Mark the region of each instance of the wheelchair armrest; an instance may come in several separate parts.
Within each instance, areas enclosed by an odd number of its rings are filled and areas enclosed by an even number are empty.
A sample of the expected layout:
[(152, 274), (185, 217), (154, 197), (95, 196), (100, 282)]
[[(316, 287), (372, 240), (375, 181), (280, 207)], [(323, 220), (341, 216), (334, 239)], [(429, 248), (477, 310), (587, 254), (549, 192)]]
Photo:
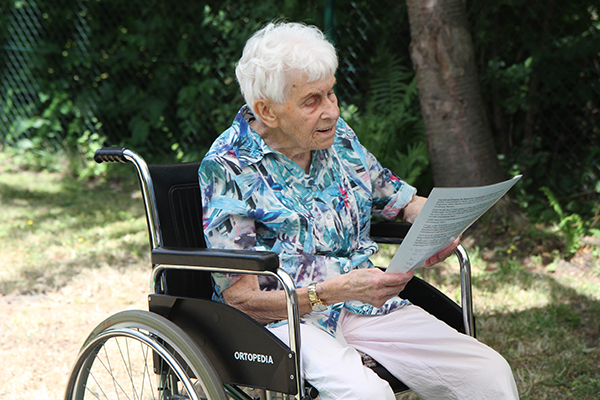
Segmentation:
[(289, 348), (297, 355), (295, 360), (297, 375), (296, 383), (297, 387), (297, 393), (304, 393), (304, 384), (300, 348), (300, 324), (297, 293), (294, 282), (286, 272), (279, 268), (279, 258), (277, 253), (265, 251), (254, 251), (223, 249), (213, 249), (199, 248), (195, 249), (185, 248), (157, 247), (152, 250), (151, 255), (152, 262), (155, 266), (153, 280), (155, 282), (164, 269), (164, 266), (155, 267), (160, 264), (180, 266), (184, 269), (196, 269), (210, 272), (241, 273), (252, 273), (277, 276), (282, 286), (286, 296), (286, 302), (289, 338)]
[(372, 221), (371, 224), (370, 237), (374, 240), (379, 243), (396, 244), (400, 244), (408, 232), (411, 226), (411, 223), (392, 221)]
[(238, 270), (252, 272), (270, 272), (276, 274), (279, 266), (279, 258), (277, 254), (273, 252), (261, 251), (254, 251), (223, 249), (216, 249), (198, 248), (194, 249), (186, 248), (158, 247), (152, 250), (151, 256), (153, 264), (164, 264), (186, 266), (196, 266), (214, 270), (216, 272), (221, 269), (230, 270)]

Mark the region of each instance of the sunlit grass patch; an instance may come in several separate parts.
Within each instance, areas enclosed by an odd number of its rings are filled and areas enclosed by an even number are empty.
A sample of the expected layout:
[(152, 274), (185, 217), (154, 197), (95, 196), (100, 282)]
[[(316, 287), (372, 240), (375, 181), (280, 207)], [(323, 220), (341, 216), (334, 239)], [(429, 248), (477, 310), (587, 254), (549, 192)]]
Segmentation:
[(118, 267), (148, 255), (148, 245), (142, 201), (137, 194), (136, 181), (126, 179), (120, 183), (92, 183), (74, 180), (58, 173), (18, 171), (0, 174), (0, 239), (3, 244), (3, 262), (6, 267), (0, 270), (0, 293), (35, 293), (54, 289), (61, 286), (84, 268), (93, 268), (107, 265)]

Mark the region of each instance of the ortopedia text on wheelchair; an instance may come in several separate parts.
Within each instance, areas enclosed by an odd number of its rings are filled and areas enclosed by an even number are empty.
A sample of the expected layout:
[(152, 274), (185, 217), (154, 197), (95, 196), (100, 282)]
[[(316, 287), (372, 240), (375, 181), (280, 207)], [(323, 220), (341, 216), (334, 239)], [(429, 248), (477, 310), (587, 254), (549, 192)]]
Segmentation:
[[(370, 258), (378, 249), (377, 241), (394, 242), (418, 214), (425, 200), (414, 188), (380, 164), (341, 117), (335, 94), (337, 59), (335, 48), (317, 28), (299, 23), (280, 22), (267, 24), (249, 39), (235, 70), (245, 101), (229, 128), (218, 137), (201, 162), (150, 166), (132, 150), (109, 148), (97, 151), (97, 162), (132, 162), (138, 173), (146, 212), (151, 248), (153, 293), (149, 295), (149, 310), (119, 313), (99, 325), (85, 343), (70, 378), (67, 399), (91, 397), (92, 392), (118, 393), (142, 387), (165, 398), (248, 398), (242, 387), (261, 388), (302, 399), (318, 396), (322, 399), (394, 399), (394, 393), (409, 388), (425, 399), (514, 399), (519, 397), (509, 364), (497, 352), (476, 340), (471, 308), (469, 260), (457, 241), (425, 262), (426, 267), (456, 253), (461, 265), (463, 300), (461, 308), (429, 284), (408, 273), (387, 273), (373, 265)], [(125, 364), (122, 372), (107, 375), (105, 364)], [(373, 369), (363, 365), (361, 354), (366, 354), (378, 363)]]

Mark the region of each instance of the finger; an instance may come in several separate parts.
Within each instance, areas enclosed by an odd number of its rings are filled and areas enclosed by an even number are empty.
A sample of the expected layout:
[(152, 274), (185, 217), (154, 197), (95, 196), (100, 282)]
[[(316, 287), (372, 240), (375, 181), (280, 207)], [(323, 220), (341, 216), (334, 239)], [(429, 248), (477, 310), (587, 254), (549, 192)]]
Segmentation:
[(411, 279), (414, 274), (412, 272), (408, 274), (400, 273), (386, 273), (371, 282), (370, 285), (373, 291), (375, 291), (382, 296), (388, 293), (392, 293), (398, 288), (406, 284)]
[(412, 279), (414, 275), (414, 271), (410, 271), (406, 273), (384, 273), (384, 277), (388, 279), (383, 283), (387, 286), (395, 286), (404, 285)]
[(449, 245), (435, 254), (425, 261), (424, 267), (430, 267), (444, 260), (454, 253), (454, 252), (460, 243), (461, 235)]

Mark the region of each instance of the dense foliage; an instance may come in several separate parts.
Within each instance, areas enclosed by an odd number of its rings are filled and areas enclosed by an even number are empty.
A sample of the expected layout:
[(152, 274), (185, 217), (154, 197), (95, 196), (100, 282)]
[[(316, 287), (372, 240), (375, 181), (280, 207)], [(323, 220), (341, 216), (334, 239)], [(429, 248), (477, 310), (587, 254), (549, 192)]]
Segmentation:
[[(14, 2), (15, 9), (31, 8), (30, 12), (21, 13), (30, 17), (29, 24), (40, 39), (29, 44), (36, 55), (28, 65), (36, 91), (29, 97), (41, 113), (24, 117), (11, 123), (8, 139), (18, 145), (23, 126), (34, 131), (33, 139), (60, 137), (68, 148), (81, 150), (88, 157), (87, 143), (127, 146), (168, 159), (199, 157), (214, 138), (215, 134), (227, 126), (242, 102), (233, 73), (234, 66), (245, 40), (265, 20), (275, 18), (294, 8), (294, 4), (276, 9), (270, 4), (249, 5), (240, 1), (225, 5), (221, 2), (191, 2), (175, 6), (164, 0), (139, 1), (85, 1), (57, 0), (46, 5), (21, 2)], [(262, 15), (261, 19), (248, 19), (248, 15)]]
[[(544, 192), (553, 191), (567, 210), (589, 214), (597, 209), (600, 187), (600, 26), (598, 7), (584, 1), (529, 2), (517, 0), (504, 0), (484, 5), (479, 2), (471, 2), (470, 11), (480, 63), (482, 91), (489, 105), (490, 120), (495, 132), (500, 153), (505, 156), (505, 165), (508, 170), (525, 173), (525, 186), (530, 189), (528, 195), (523, 198), (532, 213), (544, 216), (555, 215), (547, 203), (538, 201), (541, 193), (534, 191), (545, 187)], [(512, 21), (507, 24), (500, 21)]]
[[(199, 159), (217, 134), (227, 127), (242, 102), (232, 71), (247, 37), (264, 22), (279, 18), (305, 21), (326, 28), (339, 49), (341, 61), (337, 89), (344, 115), (348, 118), (365, 144), (388, 166), (417, 184), (425, 194), (432, 184), (409, 53), (409, 27), (404, 3), (390, 0), (380, 2), (299, 0), (248, 2), (239, 0), (190, 2), (174, 2), (166, 0), (68, 0), (36, 1), (12, 0), (0, 6), (0, 79), (3, 94), (0, 145), (22, 156), (28, 162), (44, 168), (53, 167), (56, 161), (52, 156), (58, 149), (69, 155), (74, 172), (83, 177), (99, 172), (89, 162), (91, 153), (101, 145), (130, 146), (154, 161)], [(600, 24), (597, 7), (584, 0), (540, 2), (505, 0), (467, 2), (480, 73), (482, 90), (507, 175), (524, 172), (525, 177), (516, 194), (521, 205), (535, 219), (549, 220), (561, 218), (549, 204), (550, 197), (565, 215), (578, 214), (585, 220), (598, 215), (600, 161)], [(334, 10), (335, 21), (323, 19)]]

